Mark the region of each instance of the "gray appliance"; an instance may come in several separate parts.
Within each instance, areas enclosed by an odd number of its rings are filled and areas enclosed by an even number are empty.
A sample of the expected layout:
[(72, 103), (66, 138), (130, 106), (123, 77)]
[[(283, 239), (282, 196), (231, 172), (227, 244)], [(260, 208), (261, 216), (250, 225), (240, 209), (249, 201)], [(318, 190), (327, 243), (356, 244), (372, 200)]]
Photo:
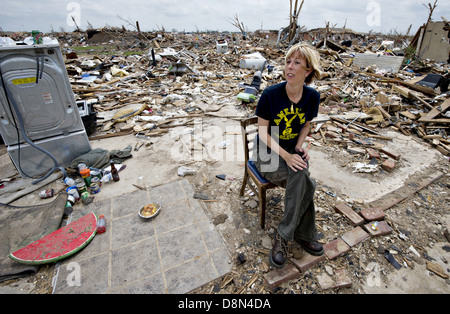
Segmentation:
[(63, 167), (68, 166), (73, 159), (90, 151), (91, 147), (81, 118), (69, 80), (59, 44), (50, 44), (28, 45), (19, 44), (0, 47), (0, 133), (7, 148), (10, 158), (22, 177), (36, 177), (54, 171), (56, 167), (64, 171)]

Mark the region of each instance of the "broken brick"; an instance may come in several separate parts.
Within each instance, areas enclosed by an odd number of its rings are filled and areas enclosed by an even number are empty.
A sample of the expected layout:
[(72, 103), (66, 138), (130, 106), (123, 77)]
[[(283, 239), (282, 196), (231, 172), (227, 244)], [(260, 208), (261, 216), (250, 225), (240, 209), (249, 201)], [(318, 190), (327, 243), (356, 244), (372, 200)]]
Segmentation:
[(341, 269), (336, 269), (335, 272), (336, 277), (335, 279), (331, 278), (328, 274), (324, 273), (318, 276), (317, 277), (320, 286), (322, 290), (325, 290), (339, 288), (350, 287), (352, 284), (350, 277), (349, 277), (346, 269), (344, 268), (339, 268)]
[(297, 268), (297, 267), (292, 264), (288, 264), (283, 267), (284, 268), (278, 269), (276, 269), (265, 274), (264, 273), (264, 277), (270, 288), (272, 289), (287, 281), (300, 277), (300, 272)]
[(385, 215), (384, 211), (382, 209), (376, 208), (367, 208), (369, 209), (364, 209), (359, 212), (362, 218), (363, 217), (365, 221), (380, 221), (384, 219)]
[(343, 254), (344, 254), (350, 250), (350, 248), (345, 241), (340, 238), (337, 239), (328, 243), (324, 245), (324, 250), (326, 255), (330, 260), (335, 258)]
[(350, 220), (352, 224), (356, 226), (361, 225), (364, 223), (364, 219), (355, 212), (348, 206), (344, 203), (341, 203), (335, 206), (335, 210), (339, 213), (345, 216)]
[(380, 159), (381, 157), (377, 151), (376, 151), (372, 148), (366, 148), (367, 153), (369, 154), (369, 158), (371, 159), (373, 158)]
[(375, 223), (369, 223), (363, 226), (366, 231), (372, 236), (374, 237), (376, 236), (380, 236), (389, 234), (394, 230), (384, 221), (378, 221), (380, 222), (375, 222), (377, 223), (376, 230), (374, 230), (373, 225)]
[(318, 274), (317, 278), (319, 285), (322, 290), (326, 290), (331, 289), (335, 287), (335, 283), (334, 281), (328, 274), (324, 273), (319, 275)]
[(292, 258), (291, 261), (302, 273), (306, 272), (308, 269), (314, 266), (320, 262), (325, 260), (325, 255), (318, 256), (314, 256), (308, 253), (304, 252), (302, 256), (299, 258)]
[(383, 153), (396, 160), (399, 160), (400, 158), (400, 154), (396, 152), (390, 151), (385, 148), (380, 148), (380, 151)]
[(337, 288), (350, 287), (352, 284), (351, 278), (350, 278), (346, 269), (345, 268), (335, 269), (336, 277), (336, 286)]
[(359, 226), (357, 226), (357, 227), (341, 236), (342, 239), (351, 247), (352, 247), (358, 244), (364, 240), (370, 237), (370, 235), (366, 232)]
[(389, 172), (392, 172), (394, 169), (396, 164), (394, 160), (390, 159), (386, 159), (388, 160), (385, 160), (382, 164), (383, 169)]

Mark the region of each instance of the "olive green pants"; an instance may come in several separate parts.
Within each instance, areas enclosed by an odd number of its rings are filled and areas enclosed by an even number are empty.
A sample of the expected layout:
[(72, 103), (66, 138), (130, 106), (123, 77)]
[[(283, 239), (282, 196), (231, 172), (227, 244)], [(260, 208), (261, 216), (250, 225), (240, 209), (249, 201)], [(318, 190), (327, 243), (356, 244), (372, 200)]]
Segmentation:
[(309, 174), (309, 162), (308, 168), (301, 171), (294, 172), (291, 168), (289, 168), (284, 160), (275, 153), (271, 152), (256, 155), (255, 162), (256, 166), (262, 175), (271, 182), (277, 185), (285, 188), (284, 209), (283, 217), (277, 229), (278, 232), (283, 239), (287, 241), (291, 241), (296, 238), (306, 241), (312, 241), (317, 240), (317, 231), (315, 223), (315, 209), (313, 200), (316, 184)]

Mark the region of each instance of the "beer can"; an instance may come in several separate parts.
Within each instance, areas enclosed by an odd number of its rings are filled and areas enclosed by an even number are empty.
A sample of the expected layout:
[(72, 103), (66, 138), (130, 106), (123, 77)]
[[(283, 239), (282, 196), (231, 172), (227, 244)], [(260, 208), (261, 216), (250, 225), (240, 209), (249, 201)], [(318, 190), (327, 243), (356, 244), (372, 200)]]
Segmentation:
[(44, 190), (39, 193), (39, 197), (43, 199), (49, 198), (53, 196), (54, 194), (54, 190), (52, 189), (46, 189), (48, 190)]

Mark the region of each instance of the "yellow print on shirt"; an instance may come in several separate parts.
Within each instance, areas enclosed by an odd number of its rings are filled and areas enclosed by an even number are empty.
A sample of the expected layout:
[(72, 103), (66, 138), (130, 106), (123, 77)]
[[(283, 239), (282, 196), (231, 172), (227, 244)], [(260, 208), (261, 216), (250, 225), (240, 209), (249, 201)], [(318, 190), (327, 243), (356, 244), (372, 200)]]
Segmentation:
[(276, 134), (279, 138), (283, 140), (287, 140), (295, 138), (298, 136), (298, 133), (292, 133), (292, 124), (295, 120), (296, 117), (300, 118), (298, 123), (301, 125), (305, 123), (305, 114), (300, 112), (299, 113), (299, 108), (295, 108), (295, 111), (290, 109), (291, 108), (286, 108), (283, 110), (278, 114), (277, 115), (279, 119), (275, 119), (274, 121), (278, 127), (281, 123), (283, 120), (285, 123), (285, 127), (281, 134)]

